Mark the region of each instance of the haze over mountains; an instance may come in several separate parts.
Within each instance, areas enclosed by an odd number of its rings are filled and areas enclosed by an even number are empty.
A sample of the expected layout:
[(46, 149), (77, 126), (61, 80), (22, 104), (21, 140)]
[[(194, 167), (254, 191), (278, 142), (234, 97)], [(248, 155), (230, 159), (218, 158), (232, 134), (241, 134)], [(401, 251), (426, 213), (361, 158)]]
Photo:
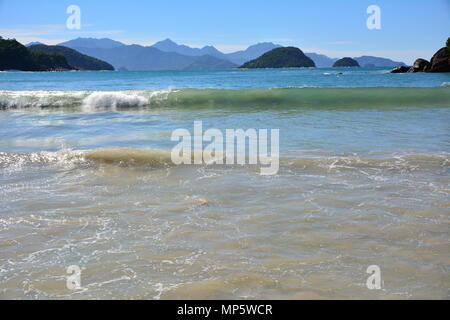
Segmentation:
[[(186, 45), (180, 45), (169, 39), (158, 42), (151, 46), (131, 45), (126, 45), (120, 42), (110, 39), (79, 38), (58, 44), (77, 50), (82, 53), (105, 61), (111, 64), (118, 70), (202, 70), (225, 69), (235, 68), (272, 50), (283, 46), (269, 42), (259, 43), (251, 46), (244, 50), (231, 53), (224, 53), (212, 46), (206, 46), (202, 48), (193, 48)], [(371, 65), (369, 66), (394, 67), (405, 64), (401, 62), (396, 62), (389, 59), (367, 56), (355, 58), (361, 66)], [(338, 59), (315, 53), (304, 53), (314, 61), (317, 67), (331, 67)]]
[[(406, 66), (406, 64), (402, 62), (393, 61), (393, 60), (385, 58), (370, 56), (353, 57), (353, 59), (357, 61), (361, 67), (387, 67), (392, 68), (398, 66)], [(312, 59), (315, 63), (317, 67), (321, 68), (324, 67), (332, 67), (336, 61), (340, 60), (336, 58), (331, 58), (327, 56), (322, 54), (312, 53), (305, 53), (305, 55)]]

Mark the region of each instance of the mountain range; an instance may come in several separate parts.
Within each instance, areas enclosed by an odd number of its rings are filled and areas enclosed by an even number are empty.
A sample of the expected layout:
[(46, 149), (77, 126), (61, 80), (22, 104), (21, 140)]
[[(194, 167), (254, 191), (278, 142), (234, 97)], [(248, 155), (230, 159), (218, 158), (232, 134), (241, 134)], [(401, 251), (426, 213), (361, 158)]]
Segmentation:
[[(79, 38), (58, 44), (78, 51), (84, 54), (107, 62), (114, 66), (117, 70), (201, 70), (224, 69), (235, 68), (242, 65), (247, 62), (255, 59), (272, 50), (283, 46), (269, 42), (259, 43), (251, 46), (244, 50), (231, 53), (224, 53), (212, 46), (205, 46), (201, 48), (193, 48), (186, 45), (180, 45), (169, 39), (158, 42), (151, 46), (129, 45), (107, 38), (102, 39), (88, 38)], [(396, 67), (405, 64), (401, 62), (392, 61), (390, 59), (368, 56), (353, 58), (362, 66)], [(331, 67), (338, 59), (315, 53), (304, 53), (314, 61), (317, 67)]]

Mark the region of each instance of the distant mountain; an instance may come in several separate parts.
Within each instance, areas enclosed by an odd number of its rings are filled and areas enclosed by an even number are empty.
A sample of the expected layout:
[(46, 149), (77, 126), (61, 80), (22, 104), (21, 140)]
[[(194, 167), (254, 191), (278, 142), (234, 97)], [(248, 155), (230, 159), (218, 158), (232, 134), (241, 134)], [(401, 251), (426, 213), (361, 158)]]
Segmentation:
[(305, 53), (305, 55), (312, 59), (315, 62), (316, 66), (316, 67), (321, 68), (332, 67), (332, 65), (339, 59), (333, 58), (331, 58), (327, 56), (322, 54), (312, 53)]
[(85, 54), (105, 61), (113, 65), (117, 69), (126, 69), (131, 71), (136, 70), (166, 70), (182, 69), (194, 61), (192, 58), (174, 53), (165, 53), (155, 48), (136, 45), (128, 45), (107, 49), (101, 48), (91, 48), (83, 47), (75, 48), (76, 50)]
[(9, 40), (3, 39), (0, 38), (0, 70), (40, 71), (56, 71), (71, 70), (73, 69), (68, 63), (64, 56), (57, 54), (51, 54), (39, 52), (33, 52), (23, 45), (13, 39)]
[(259, 57), (265, 53), (273, 49), (281, 47), (280, 45), (276, 45), (272, 43), (259, 43), (255, 45), (249, 47), (245, 50), (239, 51), (233, 53), (227, 54), (223, 53), (215, 48), (214, 46), (206, 46), (202, 48), (194, 48), (184, 45), (180, 45), (169, 39), (164, 40), (156, 43), (151, 47), (153, 47), (165, 52), (175, 52), (183, 55), (192, 56), (197, 56), (208, 55), (233, 62), (234, 64), (241, 65), (246, 62), (255, 59)]
[(313, 60), (306, 56), (300, 49), (293, 47), (283, 47), (274, 49), (264, 54), (260, 57), (254, 60), (247, 62), (239, 68), (247, 68), (251, 69), (258, 68), (290, 68), (311, 67), (315, 67)]
[(176, 52), (181, 54), (190, 55), (196, 55), (198, 49), (196, 50), (190, 47), (183, 45), (179, 45), (171, 40), (170, 39), (166, 39), (158, 42), (151, 46), (165, 52)]
[(342, 67), (360, 67), (359, 63), (355, 60), (349, 57), (345, 57), (343, 58), (338, 60), (333, 64), (333, 68)]
[[(405, 66), (406, 64), (402, 62), (397, 62), (390, 59), (372, 56), (364, 56), (360, 57), (352, 58), (359, 63), (360, 66), (365, 67), (390, 67)], [(316, 66), (321, 68), (330, 67), (339, 59), (327, 57), (326, 55), (314, 53), (304, 53), (309, 57), (315, 62)]]
[(234, 63), (241, 65), (248, 61), (253, 60), (274, 49), (282, 47), (282, 46), (274, 44), (270, 42), (263, 43), (259, 43), (255, 45), (249, 46), (246, 50), (238, 51), (233, 53), (227, 54), (227, 58)]
[(183, 55), (173, 52), (165, 52), (153, 47), (146, 47), (138, 45), (125, 45), (108, 49), (79, 47), (74, 49), (82, 53), (105, 61), (113, 65), (116, 69), (127, 70), (180, 70), (196, 68), (202, 70), (232, 68), (237, 66), (227, 61), (206, 55), (202, 56), (191, 56)]
[(123, 43), (113, 40), (106, 38), (101, 39), (89, 38), (79, 38), (58, 44), (59, 46), (63, 46), (74, 49), (74, 48), (78, 48), (82, 47), (87, 48), (110, 49), (119, 47), (124, 45)]
[(32, 52), (39, 52), (49, 54), (58, 54), (64, 56), (69, 64), (71, 66), (79, 70), (97, 70), (95, 71), (104, 70), (114, 70), (113, 66), (105, 62), (89, 56), (82, 54), (77, 51), (73, 49), (62, 46), (48, 46), (41, 44), (37, 45), (33, 45), (27, 48)]
[(208, 55), (222, 59), (227, 59), (226, 55), (218, 50), (212, 46), (206, 46), (202, 48), (192, 48), (188, 46), (184, 45), (179, 45), (171, 40), (167, 39), (162, 41), (155, 43), (152, 47), (156, 48), (164, 52), (173, 52), (189, 56), (199, 56)]
[[(105, 61), (113, 65), (116, 69), (139, 70), (179, 70), (197, 68), (201, 70), (214, 69), (227, 69), (232, 68), (254, 59), (275, 48), (282, 47), (271, 43), (261, 43), (251, 46), (245, 50), (240, 51), (229, 54), (223, 53), (212, 46), (206, 46), (202, 48), (194, 48), (184, 45), (180, 45), (169, 39), (164, 40), (156, 43), (150, 47), (146, 47), (137, 45), (126, 45), (120, 42), (109, 39), (80, 38), (61, 43), (58, 45), (69, 47), (82, 53)], [(220, 62), (210, 58), (212, 57), (222, 60)]]
[(406, 66), (406, 64), (402, 62), (397, 62), (390, 59), (371, 56), (363, 56), (354, 58), (362, 67), (368, 66), (383, 67), (387, 67), (392, 68), (390, 67)]
[(31, 42), (27, 44), (24, 46), (29, 47), (35, 45), (41, 45), (44, 43), (38, 42)]
[(231, 69), (237, 67), (237, 65), (227, 60), (223, 60), (212, 56), (210, 55), (205, 55), (199, 57), (192, 63), (185, 68), (183, 69), (188, 70), (216, 70)]
[[(257, 58), (268, 52), (282, 46), (269, 42), (259, 43), (251, 46), (244, 50), (226, 54), (211, 46), (206, 46), (202, 48), (193, 48), (186, 45), (180, 45), (169, 39), (162, 40), (149, 47), (140, 46), (136, 45), (128, 46), (120, 42), (109, 39), (79, 38), (59, 44), (76, 50), (83, 53), (106, 61), (111, 64), (117, 69), (140, 70), (180, 70), (196, 66), (201, 69), (208, 68), (218, 68), (211, 65), (212, 60), (210, 58), (194, 59), (195, 57), (210, 56), (223, 60), (219, 63), (212, 63), (216, 66), (228, 66), (224, 61), (230, 61), (236, 65), (241, 65)], [(401, 62), (393, 61), (389, 59), (369, 56), (354, 58), (361, 66), (394, 67), (405, 64)], [(306, 53), (306, 56), (313, 60), (317, 67), (331, 67), (338, 59), (315, 53)], [(137, 57), (143, 61), (131, 61)], [(118, 57), (117, 54), (125, 54), (125, 56)], [(158, 50), (158, 52), (147, 49), (149, 48)], [(156, 59), (153, 63), (148, 59)]]

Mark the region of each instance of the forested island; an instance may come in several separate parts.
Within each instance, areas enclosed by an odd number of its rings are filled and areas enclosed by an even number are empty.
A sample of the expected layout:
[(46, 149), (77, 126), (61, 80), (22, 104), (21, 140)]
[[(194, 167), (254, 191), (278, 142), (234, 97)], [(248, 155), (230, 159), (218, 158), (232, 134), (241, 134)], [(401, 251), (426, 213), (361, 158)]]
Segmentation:
[(355, 60), (349, 57), (344, 57), (344, 58), (337, 60), (333, 65), (334, 68), (339, 67), (360, 67), (359, 63)]
[(305, 55), (299, 48), (293, 47), (280, 47), (272, 50), (264, 54), (260, 57), (256, 59), (243, 64), (240, 68), (246, 69), (265, 68), (295, 68), (312, 67), (316, 67), (314, 61)]

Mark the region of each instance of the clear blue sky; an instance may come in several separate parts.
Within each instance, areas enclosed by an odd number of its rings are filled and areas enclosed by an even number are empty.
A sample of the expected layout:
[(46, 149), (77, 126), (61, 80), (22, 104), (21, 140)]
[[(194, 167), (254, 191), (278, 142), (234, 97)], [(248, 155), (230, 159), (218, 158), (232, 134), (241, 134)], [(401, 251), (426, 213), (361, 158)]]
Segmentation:
[[(4, 37), (14, 37), (22, 42), (39, 41), (52, 44), (78, 37), (107, 37), (128, 43), (150, 44), (169, 37), (177, 42), (193, 46), (214, 45), (220, 49), (228, 52), (246, 47), (257, 42), (269, 41), (281, 44), (299, 46), (303, 51), (323, 53), (333, 57), (354, 56), (365, 54), (389, 57), (410, 63), (417, 57), (430, 58), (433, 53), (442, 46), (450, 35), (450, 0), (278, 0), (229, 0), (225, 1), (211, 0), (125, 0), (0, 0), (0, 35)], [(66, 29), (66, 9), (73, 3), (81, 8), (82, 30), (76, 31)], [(367, 7), (373, 3), (381, 8), (382, 30), (367, 30)]]

